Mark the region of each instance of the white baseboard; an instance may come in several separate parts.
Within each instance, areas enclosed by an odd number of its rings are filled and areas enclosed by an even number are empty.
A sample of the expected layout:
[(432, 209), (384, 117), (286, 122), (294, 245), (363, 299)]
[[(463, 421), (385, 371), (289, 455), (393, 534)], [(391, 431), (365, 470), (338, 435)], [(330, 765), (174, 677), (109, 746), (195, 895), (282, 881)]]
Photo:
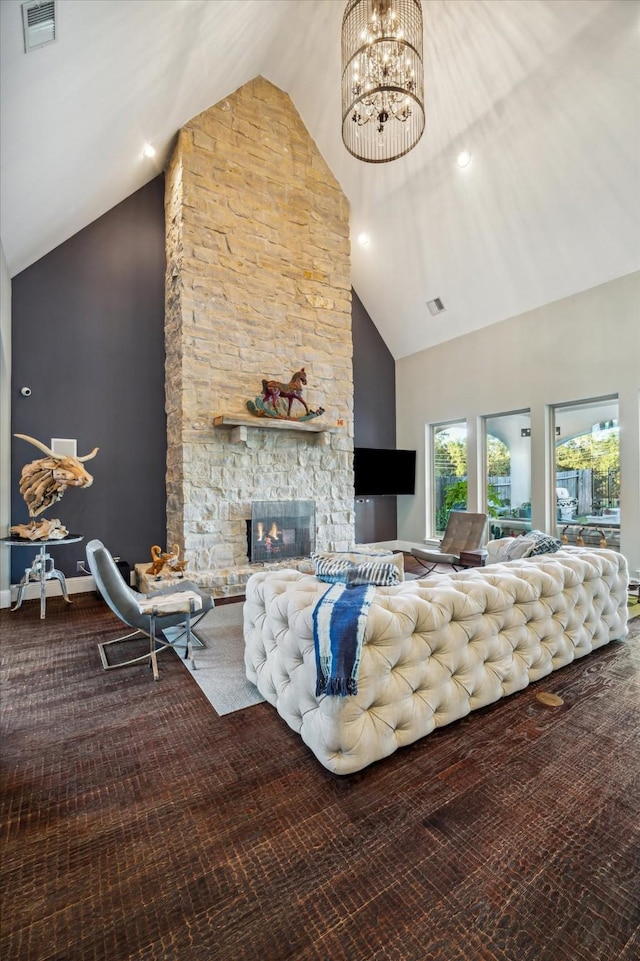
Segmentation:
[[(92, 576), (65, 577), (68, 594), (83, 593), (95, 591), (95, 582)], [(10, 607), (16, 601), (18, 592), (18, 585), (11, 585), (11, 590), (0, 592), (0, 608)], [(46, 597), (61, 596), (61, 585), (57, 579), (53, 578), (46, 581)], [(40, 598), (40, 582), (32, 582), (25, 587), (24, 600)]]

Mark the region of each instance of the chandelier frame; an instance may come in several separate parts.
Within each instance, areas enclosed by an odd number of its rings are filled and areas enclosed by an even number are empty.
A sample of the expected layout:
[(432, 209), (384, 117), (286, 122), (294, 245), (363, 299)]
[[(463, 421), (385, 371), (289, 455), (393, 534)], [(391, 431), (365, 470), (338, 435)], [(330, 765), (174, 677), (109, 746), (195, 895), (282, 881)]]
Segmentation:
[(342, 138), (347, 151), (357, 159), (371, 163), (385, 163), (402, 157), (418, 143), (424, 130), (425, 120), (424, 102), (423, 25), (421, 0), (347, 0), (342, 25)]

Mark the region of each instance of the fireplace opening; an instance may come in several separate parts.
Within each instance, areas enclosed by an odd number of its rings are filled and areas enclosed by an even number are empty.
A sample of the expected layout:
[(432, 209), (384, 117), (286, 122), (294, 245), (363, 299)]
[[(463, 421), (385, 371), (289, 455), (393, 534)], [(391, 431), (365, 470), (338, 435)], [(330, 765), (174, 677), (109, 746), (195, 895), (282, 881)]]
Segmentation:
[(258, 501), (252, 503), (252, 517), (247, 523), (248, 553), (251, 562), (279, 561), (288, 558), (308, 557), (315, 548), (315, 501), (296, 501)]

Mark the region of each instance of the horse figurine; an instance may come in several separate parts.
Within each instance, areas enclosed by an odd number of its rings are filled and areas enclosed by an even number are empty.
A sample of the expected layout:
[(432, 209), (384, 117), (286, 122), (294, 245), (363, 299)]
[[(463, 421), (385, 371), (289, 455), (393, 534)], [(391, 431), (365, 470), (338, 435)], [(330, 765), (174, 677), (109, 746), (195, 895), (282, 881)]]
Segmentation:
[(287, 416), (290, 417), (293, 401), (297, 400), (304, 406), (307, 416), (310, 412), (309, 408), (302, 396), (302, 386), (307, 385), (307, 380), (305, 369), (303, 368), (293, 374), (289, 383), (284, 383), (277, 381), (262, 380), (263, 398), (263, 403), (271, 402), (272, 406), (276, 410), (279, 397), (288, 399), (288, 405)]
[[(284, 419), (296, 421), (304, 421), (321, 416), (324, 412), (324, 408), (319, 407), (315, 410), (310, 409), (302, 396), (302, 387), (307, 384), (306, 369), (302, 368), (292, 374), (291, 379), (288, 383), (272, 380), (262, 379), (262, 395), (255, 398), (255, 401), (246, 400), (246, 407), (254, 416)], [(304, 408), (304, 413), (294, 417), (290, 416), (294, 399), (298, 401)], [(279, 399), (288, 400), (288, 406), (285, 414), (278, 406)]]

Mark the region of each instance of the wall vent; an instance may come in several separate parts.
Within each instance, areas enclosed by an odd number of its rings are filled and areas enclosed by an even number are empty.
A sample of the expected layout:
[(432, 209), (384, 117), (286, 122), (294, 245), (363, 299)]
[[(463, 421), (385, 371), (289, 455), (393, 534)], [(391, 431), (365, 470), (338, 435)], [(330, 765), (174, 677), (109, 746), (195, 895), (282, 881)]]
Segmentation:
[(55, 41), (57, 37), (56, 10), (56, 0), (31, 0), (22, 4), (23, 27), (24, 37), (25, 53)]
[(428, 308), (432, 316), (439, 314), (445, 311), (446, 309), (441, 299), (438, 297), (427, 302)]

